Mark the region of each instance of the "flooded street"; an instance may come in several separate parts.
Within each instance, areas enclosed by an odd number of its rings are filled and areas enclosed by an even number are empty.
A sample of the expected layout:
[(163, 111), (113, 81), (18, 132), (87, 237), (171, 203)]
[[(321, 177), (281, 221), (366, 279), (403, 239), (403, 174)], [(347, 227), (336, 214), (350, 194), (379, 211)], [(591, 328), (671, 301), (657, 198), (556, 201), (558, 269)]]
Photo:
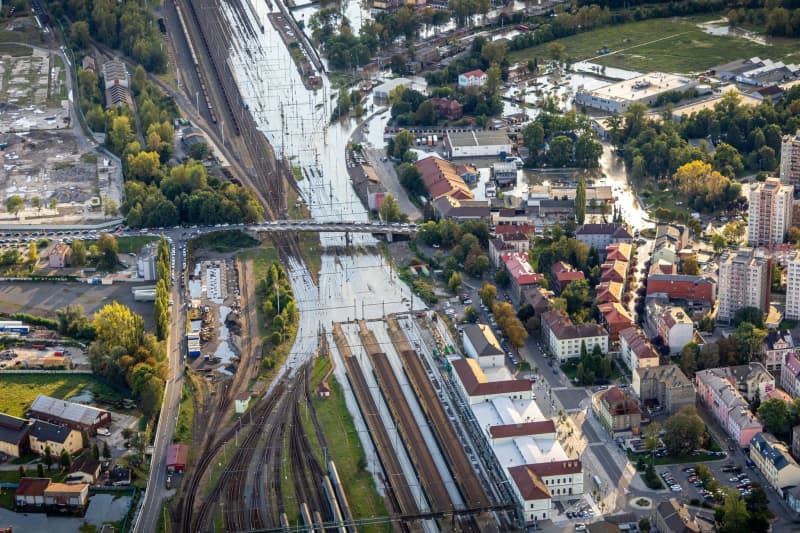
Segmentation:
[(648, 213), (642, 207), (637, 196), (629, 184), (627, 175), (622, 158), (617, 157), (609, 143), (603, 142), (603, 153), (600, 160), (600, 166), (605, 177), (597, 181), (599, 185), (611, 185), (617, 201), (615, 203), (622, 212), (623, 219), (634, 229), (641, 230), (648, 227), (654, 227), (653, 223), (649, 221)]

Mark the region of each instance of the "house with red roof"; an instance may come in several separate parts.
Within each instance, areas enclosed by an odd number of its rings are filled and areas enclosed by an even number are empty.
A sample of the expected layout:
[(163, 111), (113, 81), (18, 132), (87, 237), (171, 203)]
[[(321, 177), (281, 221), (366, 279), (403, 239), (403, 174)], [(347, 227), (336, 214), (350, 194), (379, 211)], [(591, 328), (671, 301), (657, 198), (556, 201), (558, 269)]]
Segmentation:
[(463, 88), (476, 87), (481, 87), (487, 82), (487, 76), (485, 72), (480, 69), (475, 69), (461, 74), (459, 75), (458, 82), (459, 87)]
[(414, 163), (429, 194), (430, 198), (434, 201), (443, 196), (448, 196), (460, 200), (472, 200), (474, 196), (472, 192), (461, 176), (459, 176), (453, 164), (439, 157), (430, 156), (419, 160)]
[(501, 255), (501, 259), (506, 270), (511, 278), (509, 292), (514, 302), (520, 302), (524, 291), (531, 289), (539, 285), (543, 279), (543, 275), (535, 272), (529, 262), (528, 254), (524, 252), (508, 252)]
[(560, 294), (568, 284), (574, 281), (586, 279), (583, 272), (577, 270), (571, 265), (562, 261), (558, 261), (551, 266), (551, 285), (555, 294)]
[(660, 365), (660, 357), (658, 352), (645, 336), (642, 330), (637, 327), (630, 327), (620, 332), (619, 336), (620, 344), (620, 355), (623, 361), (625, 361), (631, 371), (641, 367), (654, 367)]
[(600, 282), (606, 282), (614, 281), (624, 285), (626, 280), (628, 266), (627, 262), (614, 260), (605, 262), (601, 267), (601, 271)]
[(596, 301), (598, 304), (607, 303), (621, 303), (624, 291), (624, 287), (622, 283), (615, 281), (600, 282), (596, 287)]
[(461, 358), (453, 361), (452, 366), (458, 379), (457, 384), (466, 399), (472, 404), (484, 402), (493, 398), (532, 399), (532, 389), (529, 380), (514, 379), (494, 381), (489, 381), (476, 359)]
[(597, 309), (601, 312), (602, 324), (609, 333), (609, 338), (612, 343), (619, 340), (619, 333), (623, 330), (633, 325), (633, 319), (631, 315), (628, 311), (622, 304), (614, 302), (599, 304)]

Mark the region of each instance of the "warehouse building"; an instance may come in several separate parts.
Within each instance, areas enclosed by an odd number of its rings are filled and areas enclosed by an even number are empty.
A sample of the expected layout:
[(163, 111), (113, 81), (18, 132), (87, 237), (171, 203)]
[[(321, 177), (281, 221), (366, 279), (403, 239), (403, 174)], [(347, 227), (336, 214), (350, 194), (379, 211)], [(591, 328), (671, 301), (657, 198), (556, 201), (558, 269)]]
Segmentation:
[(624, 113), (632, 103), (640, 103), (648, 106), (654, 104), (662, 94), (674, 92), (684, 92), (697, 86), (699, 81), (685, 77), (667, 73), (653, 72), (595, 89), (589, 90), (579, 88), (576, 95), (576, 104), (615, 113)]
[(34, 401), (29, 412), (29, 416), (55, 424), (64, 425), (78, 431), (87, 431), (94, 432), (97, 428), (111, 425), (111, 417), (110, 412), (85, 405), (58, 399), (43, 395), (39, 395)]
[(462, 132), (447, 132), (444, 140), (445, 144), (446, 155), (451, 159), (467, 157), (497, 157), (502, 152), (510, 154), (512, 145), (507, 133), (500, 131), (477, 131), (471, 130)]

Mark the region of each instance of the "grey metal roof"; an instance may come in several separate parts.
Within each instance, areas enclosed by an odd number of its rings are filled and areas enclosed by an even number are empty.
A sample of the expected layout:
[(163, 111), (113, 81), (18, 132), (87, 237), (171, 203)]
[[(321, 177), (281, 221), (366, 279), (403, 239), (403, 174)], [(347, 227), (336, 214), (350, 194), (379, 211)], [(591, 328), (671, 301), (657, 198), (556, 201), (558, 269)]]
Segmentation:
[(58, 399), (43, 395), (39, 395), (34, 401), (30, 409), (32, 413), (40, 413), (44, 416), (57, 418), (85, 425), (92, 425), (96, 423), (98, 418), (106, 412), (90, 406)]
[(40, 441), (47, 442), (53, 442), (63, 444), (67, 439), (73, 430), (65, 426), (60, 426), (39, 420), (36, 420), (31, 428), (30, 435)]
[(0, 442), (3, 442), (15, 445), (19, 444), (27, 433), (29, 429), (29, 425), (27, 420), (14, 417), (6, 414), (0, 413)]
[(464, 326), (463, 331), (470, 341), (479, 356), (484, 356), (503, 355), (503, 352), (491, 343), (490, 343), (481, 329), (477, 324), (468, 324)]

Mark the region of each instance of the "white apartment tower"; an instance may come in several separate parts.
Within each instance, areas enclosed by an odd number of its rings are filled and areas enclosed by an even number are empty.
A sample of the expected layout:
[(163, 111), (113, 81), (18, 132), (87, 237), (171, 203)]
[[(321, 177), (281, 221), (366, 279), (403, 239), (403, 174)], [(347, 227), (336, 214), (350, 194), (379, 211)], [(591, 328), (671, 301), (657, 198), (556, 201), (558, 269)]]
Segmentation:
[(793, 135), (787, 135), (782, 138), (780, 166), (780, 178), (783, 183), (794, 185), (800, 184), (800, 129)]
[(787, 266), (786, 306), (785, 311), (786, 318), (792, 320), (800, 320), (800, 252), (794, 252), (793, 257), (789, 258)]
[(785, 235), (791, 225), (793, 196), (793, 187), (789, 185), (782, 185), (780, 180), (776, 178), (769, 178), (764, 182), (757, 182), (751, 185), (748, 195), (749, 204), (748, 219), (748, 241), (752, 247), (782, 243)]
[(771, 279), (771, 261), (767, 258), (755, 255), (753, 249), (743, 249), (736, 252), (728, 252), (720, 258), (719, 272), (718, 295), (719, 304), (718, 315), (719, 320), (729, 322), (734, 316), (736, 311), (744, 307), (756, 307), (766, 313), (768, 311)]

